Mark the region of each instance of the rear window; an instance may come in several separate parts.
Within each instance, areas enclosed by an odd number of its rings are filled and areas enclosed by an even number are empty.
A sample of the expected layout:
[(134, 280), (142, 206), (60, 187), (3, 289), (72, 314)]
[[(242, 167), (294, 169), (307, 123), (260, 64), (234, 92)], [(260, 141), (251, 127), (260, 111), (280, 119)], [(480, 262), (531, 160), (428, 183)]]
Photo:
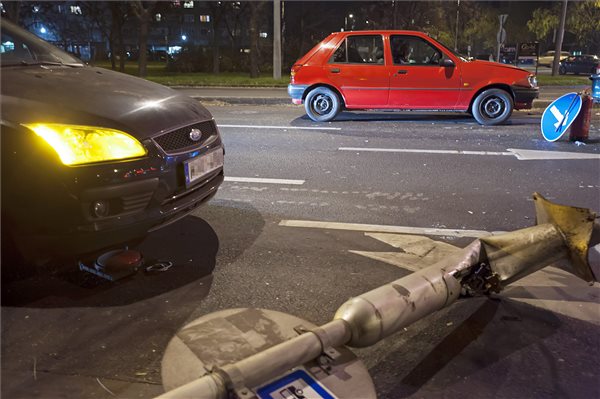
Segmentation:
[(343, 41), (330, 58), (329, 63), (373, 64), (384, 64), (383, 40), (381, 35), (352, 35), (354, 36), (349, 36)]

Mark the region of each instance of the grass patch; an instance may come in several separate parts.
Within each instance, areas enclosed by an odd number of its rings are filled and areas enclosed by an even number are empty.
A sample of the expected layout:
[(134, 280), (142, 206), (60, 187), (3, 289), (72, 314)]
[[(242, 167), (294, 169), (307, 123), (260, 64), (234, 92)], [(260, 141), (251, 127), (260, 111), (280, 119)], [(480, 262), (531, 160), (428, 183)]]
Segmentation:
[[(171, 86), (221, 86), (244, 87), (286, 87), (289, 83), (289, 77), (285, 76), (277, 80), (265, 74), (258, 78), (250, 78), (249, 73), (241, 73), (223, 72), (219, 74), (205, 73), (192, 73), (170, 72), (166, 70), (165, 63), (161, 62), (150, 62), (147, 66), (147, 79), (160, 84)], [(138, 69), (137, 63), (125, 63), (125, 73), (136, 76)], [(110, 69), (111, 65), (110, 62), (96, 62), (94, 66)]]
[[(255, 79), (250, 78), (248, 73), (243, 73), (223, 72), (217, 75), (210, 73), (189, 73), (171, 72), (167, 71), (164, 62), (149, 62), (147, 66), (147, 79), (160, 84), (171, 86), (221, 86), (244, 87), (286, 87), (289, 82), (289, 76), (285, 75), (279, 80), (273, 79), (271, 74), (264, 74), (260, 77)], [(566, 86), (577, 85), (592, 85), (587, 75), (578, 76), (576, 75), (561, 75), (557, 76), (545, 75), (537, 75), (538, 82), (540, 86), (551, 86), (562, 85)], [(125, 64), (125, 73), (136, 76), (138, 67), (136, 62), (129, 62)], [(110, 69), (112, 65), (107, 61), (97, 62), (93, 65), (100, 67)]]
[(562, 85), (566, 86), (577, 85), (591, 85), (591, 81), (588, 76), (566, 75), (550, 76), (552, 75), (537, 75), (538, 83), (541, 86), (545, 86)]

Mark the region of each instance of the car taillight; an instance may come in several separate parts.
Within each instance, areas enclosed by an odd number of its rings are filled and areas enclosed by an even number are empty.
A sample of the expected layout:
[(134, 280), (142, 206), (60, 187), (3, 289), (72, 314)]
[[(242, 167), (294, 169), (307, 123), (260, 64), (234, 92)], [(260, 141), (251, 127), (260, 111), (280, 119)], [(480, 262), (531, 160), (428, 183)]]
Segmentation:
[(291, 70), (290, 74), (292, 78), (295, 76), (298, 71), (303, 65), (304, 64), (294, 64), (291, 69)]

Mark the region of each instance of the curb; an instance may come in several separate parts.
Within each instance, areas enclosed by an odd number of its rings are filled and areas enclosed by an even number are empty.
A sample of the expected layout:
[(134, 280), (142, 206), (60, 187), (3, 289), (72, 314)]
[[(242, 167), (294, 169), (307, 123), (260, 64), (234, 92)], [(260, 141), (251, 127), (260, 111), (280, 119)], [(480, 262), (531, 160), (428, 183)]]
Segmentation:
[[(191, 97), (202, 102), (220, 102), (233, 105), (292, 105), (291, 99), (287, 98), (259, 97), (218, 97), (196, 96)], [(552, 102), (552, 100), (534, 100), (533, 105), (533, 109), (547, 108)]]

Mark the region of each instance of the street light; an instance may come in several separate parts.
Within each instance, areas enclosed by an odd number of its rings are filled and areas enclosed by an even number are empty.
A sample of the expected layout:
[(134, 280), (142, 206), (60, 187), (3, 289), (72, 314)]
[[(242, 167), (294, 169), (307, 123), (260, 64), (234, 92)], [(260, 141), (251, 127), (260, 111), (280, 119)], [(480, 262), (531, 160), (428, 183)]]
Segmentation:
[(181, 35), (181, 37), (182, 41), (186, 41), (187, 40), (187, 36), (185, 34)]
[(345, 31), (348, 30), (348, 20), (351, 19), (352, 21), (351, 30), (353, 29), (354, 25), (354, 15), (352, 14), (348, 14), (350, 15), (345, 16), (344, 29)]

